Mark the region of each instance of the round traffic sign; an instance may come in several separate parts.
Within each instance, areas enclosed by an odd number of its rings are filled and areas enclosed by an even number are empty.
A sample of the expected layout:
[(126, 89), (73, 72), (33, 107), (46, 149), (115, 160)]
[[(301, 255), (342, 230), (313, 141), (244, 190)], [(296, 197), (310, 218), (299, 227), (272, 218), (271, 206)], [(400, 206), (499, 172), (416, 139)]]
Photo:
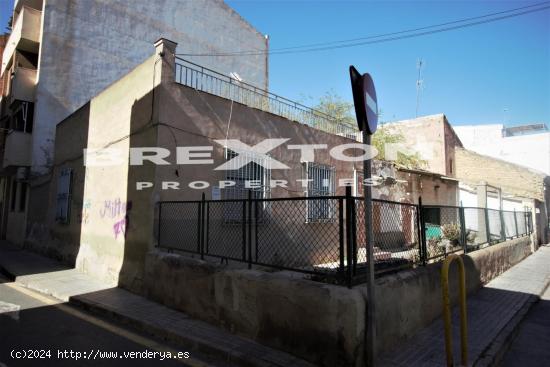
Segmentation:
[(366, 115), (367, 125), (367, 129), (368, 133), (372, 134), (376, 131), (377, 127), (378, 119), (377, 98), (373, 80), (369, 73), (365, 73), (362, 77), (362, 84), (364, 96), (364, 102)]

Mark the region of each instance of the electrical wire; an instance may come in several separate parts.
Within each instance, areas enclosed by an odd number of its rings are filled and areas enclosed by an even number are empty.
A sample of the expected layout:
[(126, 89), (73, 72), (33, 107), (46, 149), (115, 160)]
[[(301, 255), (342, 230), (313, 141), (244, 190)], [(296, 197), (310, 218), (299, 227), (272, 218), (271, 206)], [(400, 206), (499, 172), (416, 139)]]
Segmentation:
[[(177, 56), (192, 56), (196, 57), (225, 56), (252, 56), (302, 53), (322, 51), (344, 48), (354, 47), (364, 45), (381, 43), (417, 37), (470, 27), (515, 17), (549, 9), (550, 5), (544, 5), (550, 3), (550, 1), (544, 2), (522, 7), (504, 11), (443, 23), (412, 29), (345, 40), (328, 42), (274, 49), (264, 51), (260, 50), (254, 50), (234, 52), (214, 53), (178, 53)], [(492, 16), (493, 18), (471, 22), (473, 20), (487, 18)], [(469, 21), (469, 23), (450, 26), (453, 24), (464, 23)], [(424, 32), (418, 31), (432, 29)], [(494, 15), (502, 15), (497, 17)], [(519, 12), (517, 10), (524, 10)], [(506, 14), (513, 12), (513, 14)]]

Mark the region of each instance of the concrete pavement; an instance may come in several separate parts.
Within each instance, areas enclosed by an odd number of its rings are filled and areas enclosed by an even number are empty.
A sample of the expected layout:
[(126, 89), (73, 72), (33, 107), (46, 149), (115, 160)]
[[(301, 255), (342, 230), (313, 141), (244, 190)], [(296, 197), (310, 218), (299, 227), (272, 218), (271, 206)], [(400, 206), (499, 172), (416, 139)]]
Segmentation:
[[(480, 366), (489, 366), (498, 365), (512, 338), (518, 326), (533, 304), (537, 302), (550, 283), (550, 247), (542, 247), (536, 252), (498, 277), (494, 279), (467, 299), (468, 341), (469, 365)], [(379, 365), (396, 367), (423, 366), (445, 366), (444, 331), (442, 319), (438, 319), (426, 328), (420, 331), (406, 342), (396, 345), (396, 349), (379, 357)], [(459, 326), (458, 308), (453, 310), (453, 352), (455, 364), (460, 363)], [(534, 344), (529, 348), (537, 348)], [(526, 367), (531, 365), (522, 365)]]
[(522, 322), (517, 331), (517, 336), (512, 342), (509, 349), (504, 356), (500, 365), (503, 367), (530, 366), (543, 367), (550, 366), (550, 288), (549, 286), (539, 302), (533, 306)]
[[(31, 290), (15, 283), (11, 283), (0, 275), (0, 302), (4, 305), (12, 305), (11, 309), (0, 307), (0, 367), (35, 366), (72, 366), (76, 365), (93, 366), (156, 366), (159, 362), (168, 367), (199, 367), (208, 365), (195, 360), (187, 361), (184, 357), (185, 349), (178, 349), (158, 342), (138, 333), (121, 328), (106, 321), (89, 315), (56, 299)], [(182, 352), (181, 358), (167, 358), (169, 352), (173, 357)], [(194, 357), (191, 352), (188, 357)]]
[[(24, 250), (4, 242), (0, 244), (0, 270), (19, 285), (54, 297), (58, 300), (64, 301), (92, 313), (124, 325), (143, 334), (183, 347), (188, 351), (212, 358), (211, 364), (219, 366), (280, 367), (313, 367), (313, 365), (289, 354), (262, 345), (252, 340), (234, 335), (209, 324), (192, 318), (181, 312), (176, 311), (124, 290), (98, 281), (74, 269), (70, 269), (50, 259)], [(0, 293), (0, 302), (4, 297)], [(11, 330), (17, 335), (17, 329)]]
[(17, 280), (18, 283), (24, 286), (52, 296), (63, 301), (68, 301), (71, 296), (111, 288), (115, 284), (106, 284), (76, 270), (51, 259), (29, 251), (24, 250), (17, 246), (13, 245), (6, 241), (0, 241), (0, 272), (11, 280)]
[[(192, 353), (196, 352), (223, 361), (221, 365), (258, 366), (313, 366), (286, 353), (268, 348), (251, 340), (233, 335), (208, 324), (121, 289), (97, 281), (72, 269), (68, 269), (49, 259), (17, 248), (0, 246), (0, 270), (7, 272), (21, 285), (55, 296), (58, 300), (65, 300), (86, 310), (124, 325), (140, 333), (168, 341), (174, 345), (184, 346)], [(468, 298), (468, 312), (470, 365), (482, 366), (497, 365), (511, 342), (520, 322), (544, 292), (550, 281), (550, 247), (544, 247), (492, 281)], [(380, 357), (378, 365), (391, 366), (444, 366), (443, 326), (441, 320), (436, 320), (431, 326), (419, 332), (407, 343), (399, 344), (394, 351)], [(455, 362), (459, 361), (458, 315), (455, 309), (453, 314)], [(15, 303), (0, 293), (0, 309), (9, 310)], [(538, 344), (518, 339), (514, 342), (522, 348), (539, 348)], [(521, 357), (507, 354), (504, 359), (511, 366)], [(16, 312), (13, 308), (7, 314), (16, 317)], [(524, 362), (525, 367), (538, 365)], [(536, 314), (548, 312), (545, 307)], [(12, 334), (18, 334), (17, 329), (12, 329)], [(547, 340), (540, 337), (541, 343)]]

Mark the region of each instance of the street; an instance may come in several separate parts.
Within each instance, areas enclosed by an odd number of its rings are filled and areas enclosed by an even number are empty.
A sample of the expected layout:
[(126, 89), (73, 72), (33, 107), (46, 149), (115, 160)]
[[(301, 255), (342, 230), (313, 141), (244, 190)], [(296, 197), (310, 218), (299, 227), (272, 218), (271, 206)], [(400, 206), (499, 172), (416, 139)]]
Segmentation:
[[(203, 366), (207, 365), (193, 359), (193, 353), (189, 359), (165, 358), (169, 352), (173, 356), (179, 353), (183, 354), (185, 350), (177, 350), (155, 340), (91, 315), (59, 301), (11, 282), (0, 275), (0, 350), (0, 367), (31, 366), (72, 366), (76, 364), (94, 366), (113, 366), (117, 365), (148, 366), (156, 365), (169, 366)], [(20, 311), (8, 312), (20, 306)], [(145, 351), (150, 351), (146, 359)]]
[(538, 303), (533, 306), (520, 325), (517, 335), (502, 361), (501, 366), (505, 367), (522, 366), (550, 366), (550, 319), (548, 316), (550, 313), (550, 287), (548, 287)]

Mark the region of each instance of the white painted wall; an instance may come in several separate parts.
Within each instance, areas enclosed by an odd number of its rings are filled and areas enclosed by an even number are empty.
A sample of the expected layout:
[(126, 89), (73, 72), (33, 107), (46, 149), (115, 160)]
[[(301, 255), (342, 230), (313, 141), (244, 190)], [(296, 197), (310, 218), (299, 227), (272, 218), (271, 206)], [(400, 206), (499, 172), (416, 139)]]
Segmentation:
[[(459, 192), (460, 200), (461, 205), (465, 207), (479, 207), (478, 203), (477, 194), (463, 188), (460, 188)], [(519, 211), (523, 211), (525, 207), (525, 203), (520, 199), (515, 200), (504, 198), (502, 202), (502, 209), (511, 211), (514, 210)], [(490, 209), (501, 209), (499, 201), (496, 197), (489, 196), (487, 199), (487, 207)]]
[(481, 154), (504, 160), (527, 167), (532, 168), (550, 175), (550, 132), (507, 137), (502, 136), (503, 124), (493, 124), (491, 125), (453, 126), (453, 127), (463, 144), (465, 148)]
[[(47, 173), (52, 161), (56, 124), (122, 76), (147, 59), (154, 51), (153, 42), (162, 37), (178, 42), (178, 53), (212, 53), (267, 49), (267, 39), (220, 0), (116, 0), (46, 0), (43, 11), (42, 33), (35, 112), (35, 124), (33, 133), (32, 174)], [(267, 55), (239, 57), (185, 57), (193, 61), (226, 74), (237, 72), (245, 81), (263, 88), (267, 88)]]

